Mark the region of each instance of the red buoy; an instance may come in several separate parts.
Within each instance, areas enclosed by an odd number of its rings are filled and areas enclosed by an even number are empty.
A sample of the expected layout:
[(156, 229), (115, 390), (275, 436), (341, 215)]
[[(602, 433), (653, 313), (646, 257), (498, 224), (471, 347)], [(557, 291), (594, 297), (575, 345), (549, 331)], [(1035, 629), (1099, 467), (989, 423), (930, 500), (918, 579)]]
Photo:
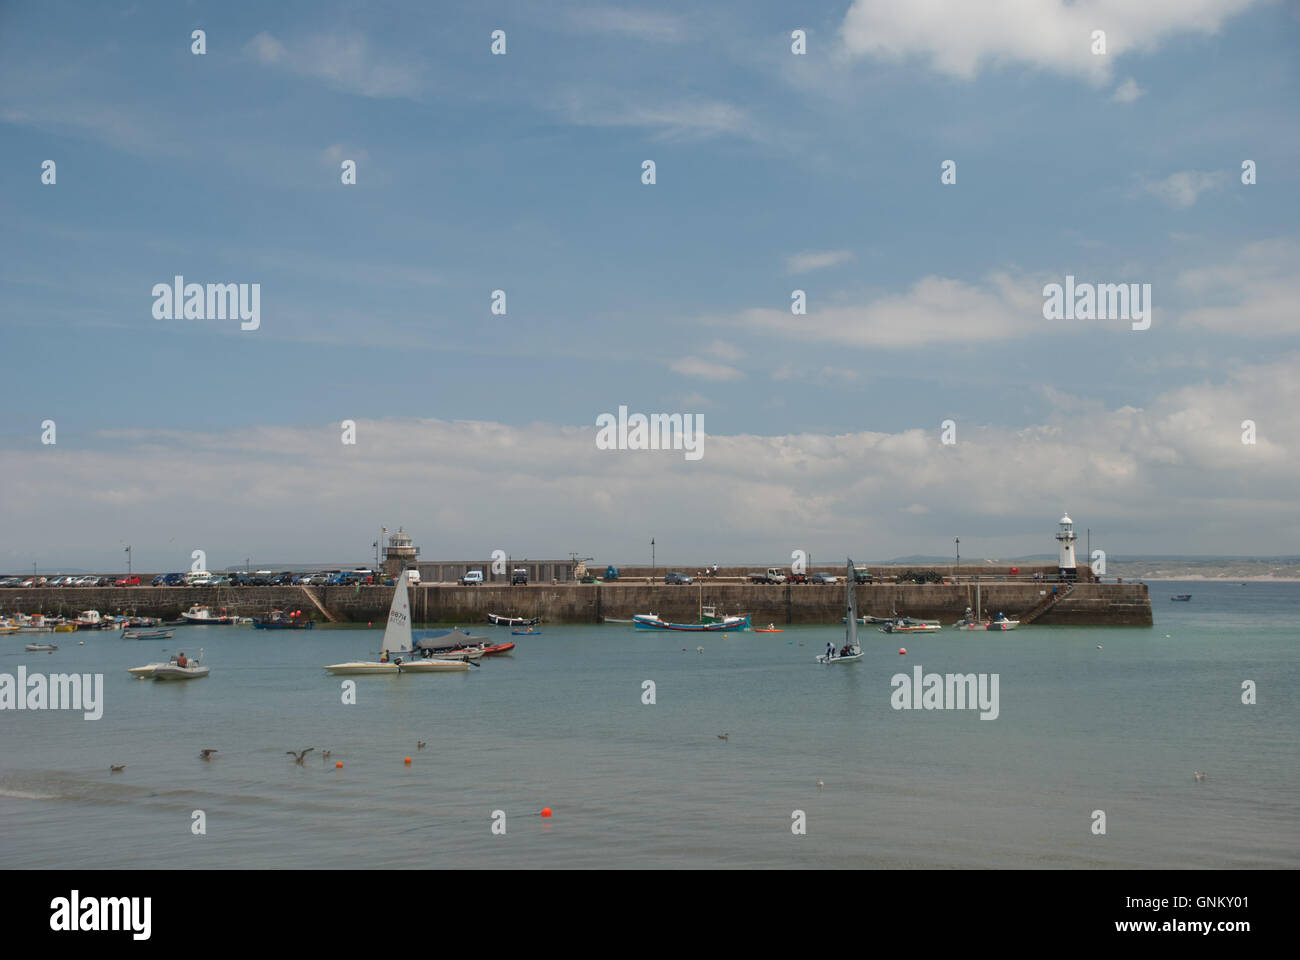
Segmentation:
[(551, 808), (547, 807), (540, 812), (540, 815), (544, 818), (549, 818), (552, 816), (552, 812)]
[(404, 764), (407, 765), (411, 765), (412, 761), (410, 757), (408, 756), (404, 758)]
[(341, 761), (336, 761), (336, 766), (335, 764), (336, 769), (342, 769), (343, 767), (343, 762)]
[(904, 655), (907, 653), (906, 648), (901, 648), (899, 649), (899, 653), (900, 655)]

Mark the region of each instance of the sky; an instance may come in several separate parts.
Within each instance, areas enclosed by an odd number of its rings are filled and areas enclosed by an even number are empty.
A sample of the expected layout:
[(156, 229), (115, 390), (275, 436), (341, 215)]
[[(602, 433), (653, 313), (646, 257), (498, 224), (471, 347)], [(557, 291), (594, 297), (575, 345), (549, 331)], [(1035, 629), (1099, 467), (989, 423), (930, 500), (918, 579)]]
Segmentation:
[[(1063, 510), (1110, 555), (1298, 553), (1300, 213), (1300, 6), (1266, 0), (709, 3), (69, 3), (0, 2), (0, 569), (122, 569), (128, 543), (136, 570), (187, 569), (197, 548), (210, 564), (365, 560), (381, 527), (410, 531), (427, 559), (593, 556), (603, 562), (659, 563), (787, 562), (793, 550), (871, 560), (950, 551), (987, 559), (1048, 553)], [(597, 418), (619, 410), (702, 417), (703, 452), (597, 448)], [(260, 285), (258, 328), (220, 317), (159, 316), (154, 289), (180, 275), (186, 282)], [(1150, 285), (1151, 320), (1046, 318), (1044, 286), (1077, 283)]]

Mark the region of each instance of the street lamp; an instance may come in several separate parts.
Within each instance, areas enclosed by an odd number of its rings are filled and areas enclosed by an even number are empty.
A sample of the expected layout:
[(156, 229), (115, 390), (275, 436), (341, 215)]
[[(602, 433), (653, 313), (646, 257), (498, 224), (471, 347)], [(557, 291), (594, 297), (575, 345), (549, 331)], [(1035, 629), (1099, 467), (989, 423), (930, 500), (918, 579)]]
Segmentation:
[(132, 574), (132, 548), (129, 544), (125, 548), (124, 552), (126, 552), (128, 556), (128, 575)]
[(651, 544), (652, 550), (652, 572), (651, 581), (653, 584), (655, 575), (655, 540), (652, 536)]
[(954, 583), (959, 579), (960, 553), (960, 537), (955, 538), (956, 552), (956, 562), (954, 570)]

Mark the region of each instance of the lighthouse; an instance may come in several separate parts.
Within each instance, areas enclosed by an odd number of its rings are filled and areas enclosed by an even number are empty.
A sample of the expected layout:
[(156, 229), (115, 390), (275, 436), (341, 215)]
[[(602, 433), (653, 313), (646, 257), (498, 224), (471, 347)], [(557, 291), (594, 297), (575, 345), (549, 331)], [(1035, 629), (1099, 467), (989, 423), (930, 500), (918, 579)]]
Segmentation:
[(1075, 543), (1077, 539), (1074, 529), (1072, 520), (1066, 513), (1059, 522), (1059, 531), (1055, 537), (1059, 544), (1059, 553), (1058, 570), (1061, 580), (1075, 581), (1077, 577), (1077, 568), (1075, 556)]

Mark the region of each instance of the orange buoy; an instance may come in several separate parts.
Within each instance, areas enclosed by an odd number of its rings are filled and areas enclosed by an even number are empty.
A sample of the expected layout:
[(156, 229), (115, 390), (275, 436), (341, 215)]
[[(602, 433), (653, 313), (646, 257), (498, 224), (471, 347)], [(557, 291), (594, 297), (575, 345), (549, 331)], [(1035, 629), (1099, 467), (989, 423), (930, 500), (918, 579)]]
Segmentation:
[(411, 758), (408, 756), (404, 758), (404, 764), (409, 766), (412, 762)]
[(337, 761), (335, 766), (337, 770), (343, 768), (343, 762), (341, 761)]
[(904, 655), (907, 653), (906, 648), (901, 648), (899, 649), (899, 653), (900, 655)]
[(549, 818), (552, 816), (552, 812), (551, 808), (547, 807), (540, 812), (540, 815), (544, 818)]

